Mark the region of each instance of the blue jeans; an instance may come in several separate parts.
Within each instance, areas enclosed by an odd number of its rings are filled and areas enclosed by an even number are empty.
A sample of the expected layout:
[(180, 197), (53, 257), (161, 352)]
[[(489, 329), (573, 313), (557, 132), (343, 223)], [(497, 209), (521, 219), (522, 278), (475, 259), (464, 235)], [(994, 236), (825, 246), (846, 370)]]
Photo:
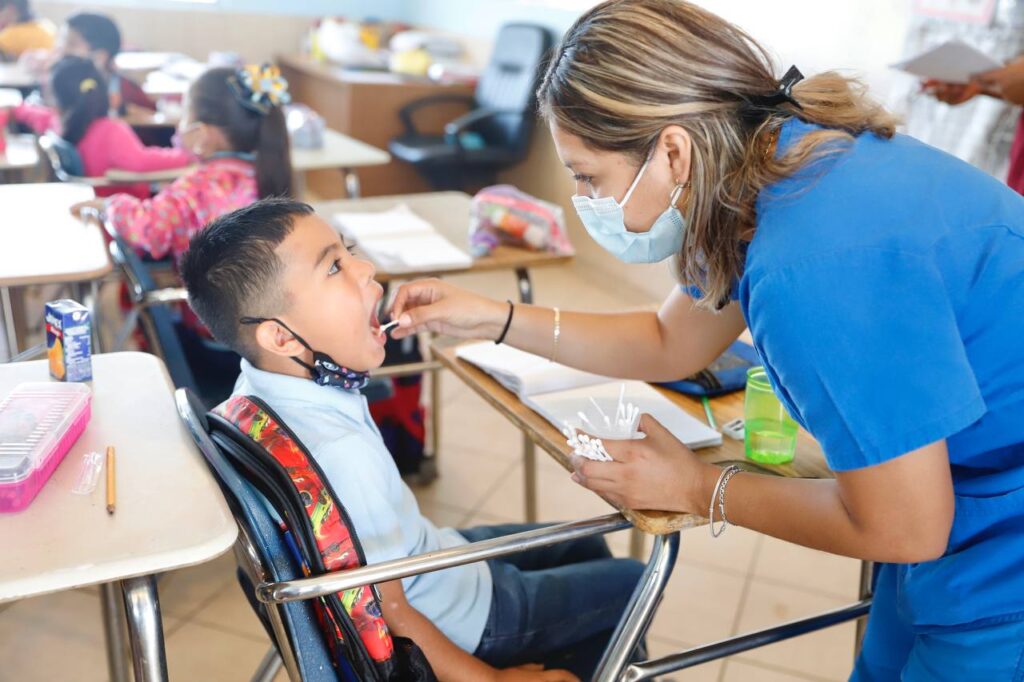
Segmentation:
[[(493, 595), (490, 613), (480, 642), (473, 655), (496, 667), (503, 668), (529, 663), (543, 663), (545, 667), (568, 669), (584, 680), (589, 679), (643, 572), (645, 566), (637, 560), (613, 558), (602, 536), (593, 536), (488, 561), (493, 580)], [(542, 527), (537, 524), (511, 524), (459, 530), (468, 541), (475, 542)]]
[(873, 602), (865, 632), (862, 650), (849, 682), (1024, 682), (1024, 622), (1014, 621), (974, 628), (951, 628), (920, 634), (914, 633), (897, 612), (895, 566), (881, 563), (877, 568)]

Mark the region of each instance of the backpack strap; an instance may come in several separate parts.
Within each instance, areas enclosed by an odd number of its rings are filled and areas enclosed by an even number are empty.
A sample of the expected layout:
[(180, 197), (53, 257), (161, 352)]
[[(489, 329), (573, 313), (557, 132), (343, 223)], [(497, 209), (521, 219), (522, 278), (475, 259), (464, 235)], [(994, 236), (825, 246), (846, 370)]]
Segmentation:
[[(228, 448), (255, 485), (279, 510), (299, 552), (304, 571), (308, 576), (351, 569), (366, 565), (365, 556), (348, 514), (338, 500), (318, 465), (298, 439), (265, 403), (252, 396), (234, 396), (213, 410), (209, 416), (215, 436), (225, 434), (236, 448)], [(355, 667), (361, 679), (389, 679), (396, 671), (394, 644), (381, 612), (379, 598), (373, 586), (361, 586), (314, 602), (329, 644)]]

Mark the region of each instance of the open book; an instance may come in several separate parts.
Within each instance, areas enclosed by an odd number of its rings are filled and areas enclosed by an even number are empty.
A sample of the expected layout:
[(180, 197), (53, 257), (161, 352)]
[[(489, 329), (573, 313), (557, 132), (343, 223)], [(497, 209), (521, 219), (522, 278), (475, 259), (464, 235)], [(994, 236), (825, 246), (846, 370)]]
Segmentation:
[(559, 429), (567, 423), (578, 429), (601, 435), (581, 421), (579, 412), (594, 414), (590, 407), (595, 403), (606, 415), (614, 415), (623, 387), (625, 400), (637, 406), (642, 413), (648, 413), (667, 428), (679, 440), (692, 449), (722, 444), (722, 435), (677, 406), (645, 382), (629, 380), (624, 381), (576, 370), (535, 355), (504, 345), (495, 345), (492, 341), (461, 345), (456, 350), (457, 357), (477, 366), (519, 397), (522, 402)]
[(337, 213), (333, 217), (343, 234), (356, 242), (357, 249), (378, 266), (390, 273), (399, 274), (405, 272), (439, 271), (468, 268), (472, 263), (471, 257), (438, 233), (432, 225), (412, 211), (408, 206), (401, 204), (390, 210), (370, 213)]

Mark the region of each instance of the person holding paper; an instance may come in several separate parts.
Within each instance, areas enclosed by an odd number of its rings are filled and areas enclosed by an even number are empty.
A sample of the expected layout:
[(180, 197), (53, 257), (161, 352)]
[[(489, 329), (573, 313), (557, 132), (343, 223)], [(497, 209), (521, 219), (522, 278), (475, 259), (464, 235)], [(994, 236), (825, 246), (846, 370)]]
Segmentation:
[[(925, 80), (921, 88), (939, 100), (951, 105), (963, 104), (978, 95), (982, 94), (997, 98), (1018, 106), (1024, 105), (1024, 57), (1018, 57), (1002, 67), (979, 74), (966, 84), (950, 83), (934, 80)], [(1006, 183), (1019, 193), (1024, 194), (1024, 114), (1022, 114), (1017, 126), (1010, 152), (1010, 162)]]
[(705, 367), (748, 326), (773, 388), (792, 416), (818, 439), (835, 474), (834, 480), (794, 480), (743, 472), (731, 476), (702, 461), (649, 416), (641, 422), (646, 440), (605, 443), (614, 462), (577, 462), (574, 480), (625, 507), (706, 514), (715, 499), (714, 518), (817, 549), (878, 562), (873, 608), (852, 680), (1021, 680), (1024, 674), (1024, 346), (1024, 198), (962, 161), (895, 132), (894, 118), (866, 96), (862, 84), (831, 71), (804, 79), (795, 68), (777, 80), (766, 51), (740, 29), (699, 7), (679, 0), (612, 0), (586, 11), (566, 33), (539, 87), (538, 98), (561, 159), (577, 181), (574, 204), (589, 235), (625, 262), (671, 261), (681, 283), (657, 313), (583, 314), (494, 301), (434, 279), (409, 283), (397, 290), (392, 310), (398, 339), (423, 330), (499, 341), (596, 374), (653, 381), (674, 380)]

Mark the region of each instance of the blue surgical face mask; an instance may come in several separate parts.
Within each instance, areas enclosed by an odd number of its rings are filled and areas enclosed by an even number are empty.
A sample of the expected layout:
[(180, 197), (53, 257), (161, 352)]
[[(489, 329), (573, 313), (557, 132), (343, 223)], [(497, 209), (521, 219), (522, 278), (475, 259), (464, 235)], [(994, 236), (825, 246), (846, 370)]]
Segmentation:
[(572, 201), (587, 232), (597, 243), (622, 261), (629, 263), (651, 263), (663, 261), (680, 251), (686, 231), (686, 222), (675, 204), (686, 185), (677, 185), (670, 194), (666, 210), (660, 214), (648, 231), (640, 233), (628, 232), (624, 220), (624, 208), (643, 175), (651, 160), (650, 155), (643, 165), (620, 203), (612, 197), (595, 198), (574, 194)]

